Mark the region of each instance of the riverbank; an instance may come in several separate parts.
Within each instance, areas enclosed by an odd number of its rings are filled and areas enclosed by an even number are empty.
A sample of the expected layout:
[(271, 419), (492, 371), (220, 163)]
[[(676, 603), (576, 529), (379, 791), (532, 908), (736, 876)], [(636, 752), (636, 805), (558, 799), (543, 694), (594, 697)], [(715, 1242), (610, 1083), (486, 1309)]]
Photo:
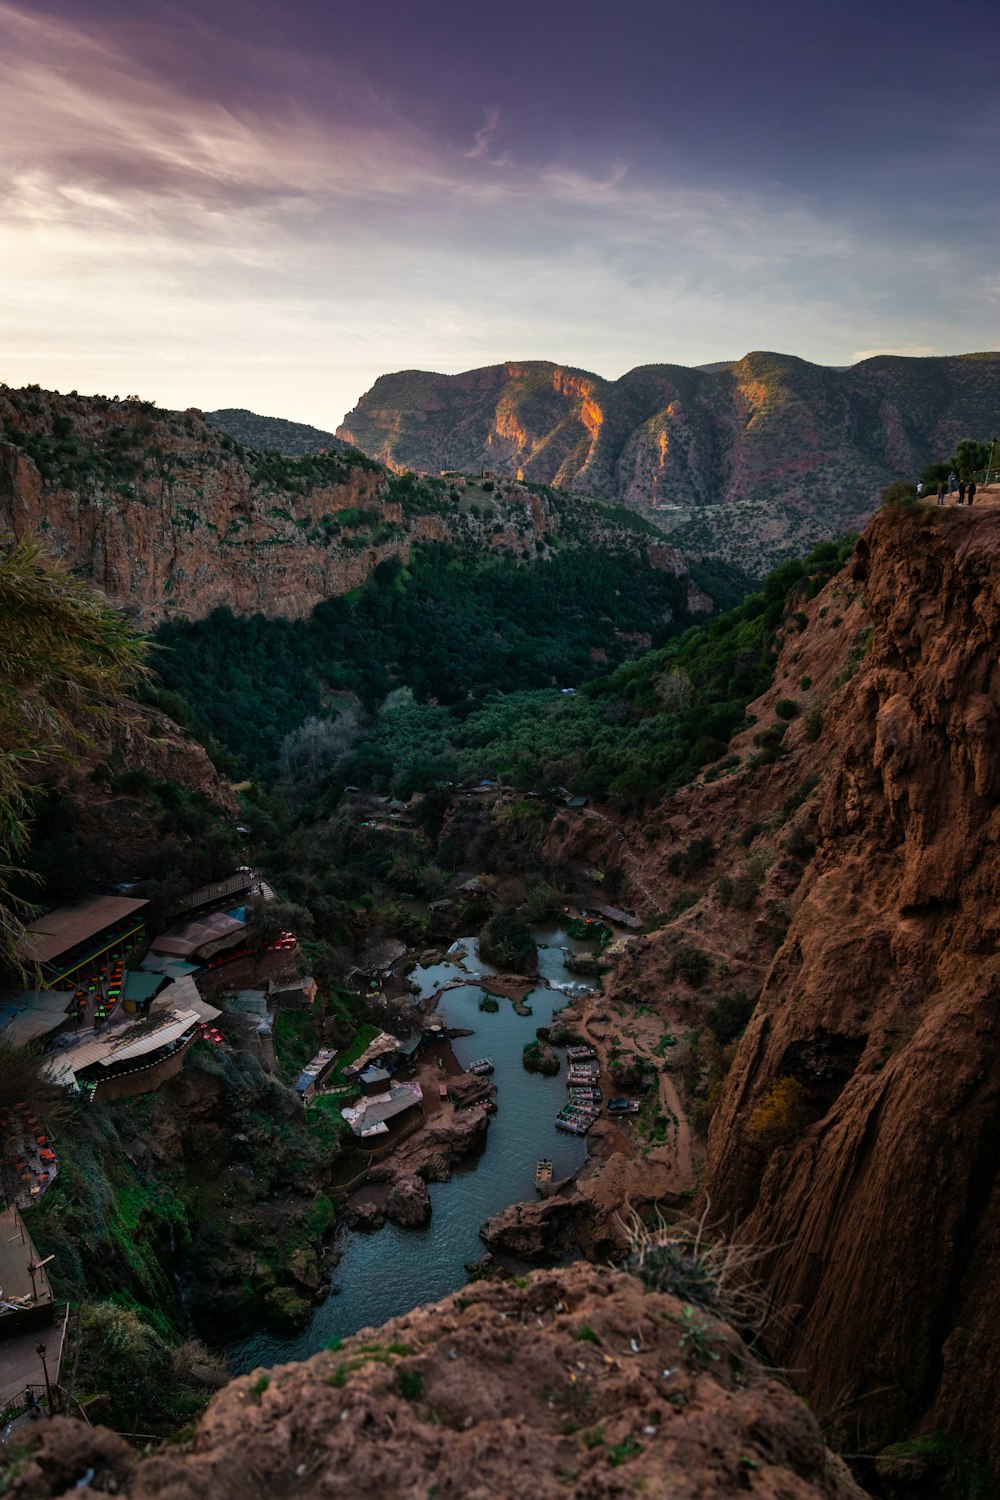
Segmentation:
[(518, 1015), (512, 1003), (503, 1002), (496, 1013), (479, 1011), (479, 1001), (495, 980), (490, 966), (480, 960), (473, 939), (434, 963), (419, 964), (410, 972), (420, 1002), (430, 1004), (449, 1034), (431, 1044), (426, 1064), (439, 1070), (450, 1092), (465, 1075), (469, 1063), (485, 1054), (492, 1057), (497, 1107), (481, 1137), (459, 1158), (435, 1175), (433, 1133), (462, 1118), (462, 1107), (449, 1114), (444, 1104), (378, 1168), (347, 1206), (373, 1205), (364, 1212), (375, 1221), (388, 1204), (390, 1178), (417, 1177), (424, 1183), (430, 1207), (430, 1221), (409, 1228), (389, 1220), (373, 1234), (344, 1229), (338, 1237), (339, 1262), (333, 1275), (332, 1294), (316, 1309), (304, 1330), (285, 1339), (262, 1333), (230, 1345), (226, 1353), (234, 1372), (307, 1356), (326, 1344), (459, 1288), (467, 1281), (465, 1264), (483, 1254), (480, 1226), (512, 1203), (535, 1198), (535, 1164), (541, 1156), (553, 1161), (555, 1179), (572, 1178), (587, 1159), (587, 1141), (557, 1132), (554, 1118), (565, 1101), (565, 1073), (549, 1078), (527, 1073), (522, 1066), (523, 1046), (566, 1005), (566, 991), (580, 984), (566, 968), (563, 948), (578, 949), (560, 926), (535, 928), (539, 949), (539, 975), (525, 996), (533, 1014)]

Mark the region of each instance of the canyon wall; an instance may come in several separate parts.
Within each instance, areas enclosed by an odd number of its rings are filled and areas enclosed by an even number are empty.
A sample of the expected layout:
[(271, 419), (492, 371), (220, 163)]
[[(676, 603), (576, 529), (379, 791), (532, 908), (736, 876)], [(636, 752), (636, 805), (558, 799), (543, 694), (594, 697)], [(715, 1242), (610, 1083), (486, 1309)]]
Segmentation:
[[(925, 1450), (909, 1459), (924, 1496), (946, 1492), (933, 1464), (947, 1459), (1000, 1472), (1000, 1351), (995, 1248), (1000, 1240), (1000, 862), (1000, 492), (972, 508), (885, 508), (862, 536), (846, 568), (813, 597), (807, 581), (787, 602), (773, 687), (754, 703), (715, 780), (712, 773), (625, 828), (633, 890), (654, 930), (631, 944), (608, 980), (608, 1002), (624, 1015), (652, 1006), (686, 1047), (703, 1038), (685, 1075), (695, 1123), (712, 1116), (700, 1198), (712, 1226), (758, 1255), (751, 1271), (771, 1311), (764, 1343), (776, 1364), (789, 1370), (839, 1449), (875, 1456), (897, 1440), (926, 1437)], [(749, 1023), (730, 1051), (724, 1011), (746, 998)], [(603, 825), (596, 818), (571, 841), (598, 861)], [(697, 947), (705, 971), (688, 984), (680, 958)], [(705, 1047), (713, 1027), (724, 1042)]]
[(79, 569), (143, 630), (174, 617), (199, 618), (224, 605), (238, 613), (292, 619), (307, 616), (318, 602), (360, 587), (383, 561), (408, 558), (414, 543), (445, 540), (520, 559), (548, 555), (556, 540), (594, 547), (615, 544), (644, 549), (653, 564), (679, 576), (687, 570), (679, 553), (597, 504), (562, 504), (512, 483), (483, 490), (474, 484), (400, 481), (361, 453), (340, 450), (289, 457), (273, 449), (258, 451), (208, 426), (199, 411), (159, 411), (150, 403), (0, 387), (0, 532), (39, 536), (47, 554)]
[(993, 435), (999, 354), (914, 359), (881, 354), (842, 371), (774, 353), (755, 352), (729, 366), (704, 370), (665, 364), (640, 367), (614, 381), (541, 361), (513, 362), (448, 376), (413, 370), (382, 376), (345, 419), (337, 433), (386, 465), (430, 471), (487, 467), (615, 500), (651, 513), (683, 549), (768, 561), (802, 552), (811, 542), (858, 527), (870, 514), (880, 489), (896, 476), (915, 477), (928, 462), (947, 458), (960, 437)]

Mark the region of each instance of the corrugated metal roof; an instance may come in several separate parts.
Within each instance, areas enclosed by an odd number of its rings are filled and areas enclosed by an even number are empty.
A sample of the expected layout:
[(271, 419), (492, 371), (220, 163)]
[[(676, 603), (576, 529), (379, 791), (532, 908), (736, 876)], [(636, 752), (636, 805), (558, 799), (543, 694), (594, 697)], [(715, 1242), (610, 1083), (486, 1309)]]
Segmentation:
[(166, 974), (175, 978), (195, 973), (199, 966), (171, 956), (148, 953), (141, 963), (141, 968), (145, 971)]
[(148, 905), (148, 900), (106, 896), (96, 896), (70, 907), (65, 907), (36, 918), (16, 945), (20, 955), (30, 961), (47, 962), (72, 949), (103, 930), (134, 914)]
[[(146, 1036), (140, 1038), (128, 1045), (118, 1047), (106, 1057), (99, 1059), (102, 1066), (110, 1066), (160, 1048), (179, 1038), (197, 1022), (198, 1018), (194, 1011), (186, 1011), (176, 1016), (175, 1020), (169, 1022)], [(78, 1065), (74, 1063), (74, 1067), (78, 1072)]]
[[(230, 945), (245, 932), (245, 924), (225, 913), (213, 913), (172, 932), (160, 935), (153, 940), (151, 947), (155, 953), (176, 955), (185, 958), (205, 948), (207, 957), (218, 948)], [(210, 951), (208, 945), (214, 945)]]
[(74, 991), (32, 991), (20, 993), (4, 1003), (0, 1016), (0, 1038), (13, 1046), (23, 1046), (55, 1030), (66, 1022)]
[(142, 971), (128, 970), (124, 977), (123, 998), (131, 1002), (142, 1003), (153, 998), (164, 983), (164, 975), (157, 973), (151, 973)]
[(199, 1019), (193, 1009), (184, 1012), (170, 1011), (156, 1019), (118, 1028), (73, 1046), (62, 1049), (46, 1061), (47, 1070), (57, 1079), (69, 1072), (77, 1074), (93, 1064), (109, 1065), (120, 1060), (154, 1050), (166, 1044), (174, 1034), (180, 1034)]

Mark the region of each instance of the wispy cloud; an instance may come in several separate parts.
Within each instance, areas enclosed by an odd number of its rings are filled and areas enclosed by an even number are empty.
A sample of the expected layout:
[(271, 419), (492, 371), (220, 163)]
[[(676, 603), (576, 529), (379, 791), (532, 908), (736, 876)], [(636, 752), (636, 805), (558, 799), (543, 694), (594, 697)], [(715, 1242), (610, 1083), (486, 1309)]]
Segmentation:
[[(490, 106), (472, 139), (408, 116), (390, 90), (321, 55), (258, 46), (202, 26), (197, 38), (137, 23), (117, 30), (64, 22), (0, 0), (0, 320), (7, 331), (4, 379), (137, 390), (175, 404), (264, 406), (329, 425), (385, 370), (420, 365), (452, 370), (509, 357), (552, 357), (614, 375), (635, 364), (670, 358), (693, 363), (769, 346), (845, 364), (858, 343), (903, 352), (962, 344), (963, 287), (985, 285), (954, 266), (961, 247), (925, 237), (904, 247), (869, 217), (857, 225), (775, 185), (686, 181), (676, 170), (587, 162), (584, 152), (521, 160), (505, 142), (501, 110)], [(913, 330), (911, 306), (933, 308), (946, 287), (953, 301)]]
[(494, 141), (500, 132), (501, 124), (501, 114), (499, 108), (493, 107), (486, 111), (486, 116), (483, 124), (475, 133), (472, 146), (462, 153), (465, 158), (474, 159), (485, 156), (490, 152)]

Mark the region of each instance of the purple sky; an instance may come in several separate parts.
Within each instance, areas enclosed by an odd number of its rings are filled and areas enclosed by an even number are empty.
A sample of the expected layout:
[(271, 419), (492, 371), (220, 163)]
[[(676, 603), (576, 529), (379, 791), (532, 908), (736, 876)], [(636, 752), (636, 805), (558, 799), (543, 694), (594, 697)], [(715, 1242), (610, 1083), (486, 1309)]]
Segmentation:
[(951, 352), (1000, 347), (1000, 32), (992, 3), (701, 0), (701, 4), (535, 0), (487, 6), (474, 0), (281, 0), (0, 0), (0, 324), (5, 332), (2, 380), (143, 396), (174, 406), (240, 405), (333, 427), (382, 371), (415, 367), (452, 371), (507, 359), (550, 358), (613, 376), (646, 362), (702, 363), (768, 347), (839, 365), (876, 350)]

